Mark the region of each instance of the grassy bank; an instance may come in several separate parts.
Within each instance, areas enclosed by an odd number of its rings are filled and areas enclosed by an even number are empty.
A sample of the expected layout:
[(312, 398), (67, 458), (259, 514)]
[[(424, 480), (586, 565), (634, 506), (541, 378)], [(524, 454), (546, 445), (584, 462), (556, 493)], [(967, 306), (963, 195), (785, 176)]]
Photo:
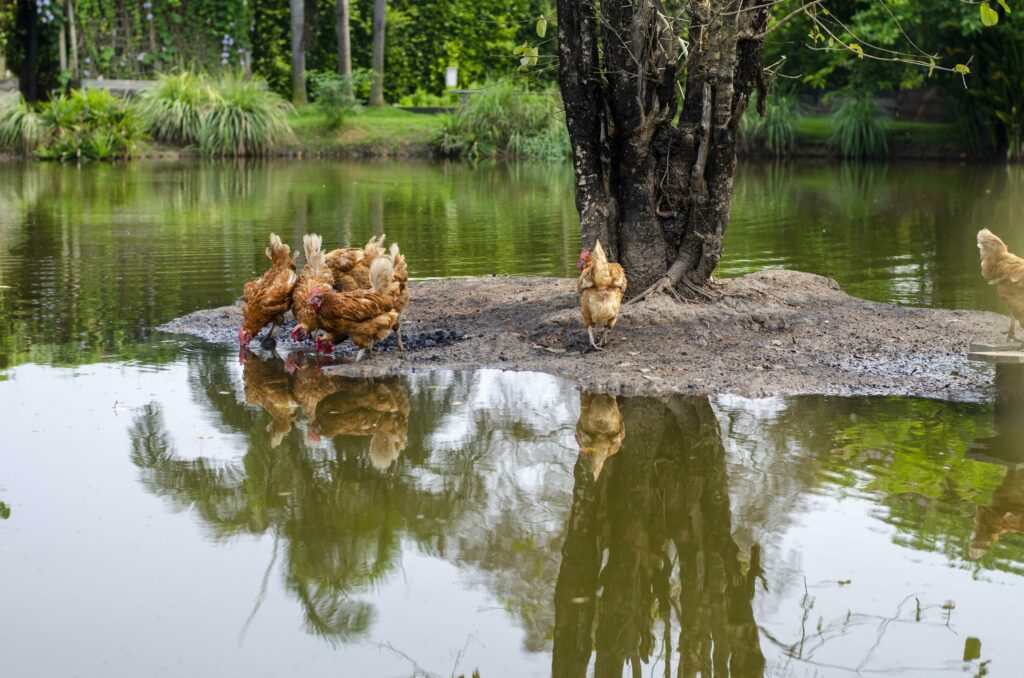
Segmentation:
[[(923, 158), (950, 159), (976, 155), (954, 123), (911, 122), (891, 120), (886, 122), (886, 134), (890, 158)], [(801, 116), (794, 120), (795, 144), (792, 156), (832, 156), (836, 154), (828, 145), (835, 131), (836, 124), (834, 118)]]
[(434, 143), (441, 130), (443, 116), (414, 113), (394, 108), (364, 108), (346, 117), (344, 122), (338, 129), (332, 129), (324, 112), (315, 106), (310, 106), (289, 115), (289, 121), (298, 141), (298, 148), (304, 153), (321, 155), (358, 156), (401, 156), (428, 157), (435, 153)]

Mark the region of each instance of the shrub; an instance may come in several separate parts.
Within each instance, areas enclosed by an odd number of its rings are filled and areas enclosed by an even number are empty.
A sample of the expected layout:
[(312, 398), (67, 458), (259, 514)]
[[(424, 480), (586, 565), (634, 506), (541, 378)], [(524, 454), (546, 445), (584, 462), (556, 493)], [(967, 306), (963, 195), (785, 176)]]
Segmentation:
[(101, 160), (132, 157), (145, 136), (144, 126), (140, 117), (126, 101), (114, 97), (108, 90), (75, 90), (69, 95), (58, 95), (42, 106), (40, 112), (42, 131), (40, 144), (36, 155), (42, 159), (59, 160), (82, 159)]
[(185, 71), (175, 75), (161, 75), (156, 86), (144, 91), (139, 95), (136, 105), (139, 112), (153, 138), (167, 143), (185, 145), (197, 143), (201, 133), (204, 118), (213, 97), (208, 79), (203, 75)]
[(763, 150), (775, 156), (787, 155), (794, 149), (796, 134), (795, 123), (798, 113), (797, 98), (791, 94), (778, 94), (768, 99), (765, 106), (766, 116), (761, 116), (754, 106), (749, 106), (742, 117), (740, 127), (740, 146), (746, 150)]
[(321, 71), (311, 73), (310, 77), (315, 105), (320, 109), (327, 119), (328, 128), (334, 130), (342, 126), (346, 118), (358, 109), (359, 103), (353, 94), (354, 84), (351, 78), (345, 77), (332, 72)]
[(403, 96), (398, 101), (398, 105), (406, 107), (448, 107), (457, 104), (457, 98), (455, 94), (448, 92), (441, 95), (436, 95), (418, 87), (413, 94)]
[(284, 145), (294, 142), (294, 136), (286, 117), (292, 107), (279, 95), (267, 89), (263, 82), (246, 80), (239, 76), (225, 76), (213, 85), (211, 102), (203, 123), (199, 137), (200, 146), (204, 153), (215, 156), (252, 156), (265, 155)]
[(570, 146), (559, 99), (554, 90), (538, 93), (518, 88), (510, 82), (486, 86), (471, 98), (468, 103), (444, 118), (440, 134), (436, 142), (442, 153), (469, 158), (499, 155), (507, 155), (542, 158), (568, 157)]
[(833, 115), (834, 123), (834, 131), (827, 144), (846, 158), (872, 158), (885, 156), (888, 152), (887, 125), (886, 121), (879, 117), (877, 106), (870, 95), (861, 95), (847, 98)]
[(26, 153), (33, 151), (41, 136), (42, 128), (40, 118), (31, 105), (27, 103), (20, 92), (0, 100), (0, 148)]

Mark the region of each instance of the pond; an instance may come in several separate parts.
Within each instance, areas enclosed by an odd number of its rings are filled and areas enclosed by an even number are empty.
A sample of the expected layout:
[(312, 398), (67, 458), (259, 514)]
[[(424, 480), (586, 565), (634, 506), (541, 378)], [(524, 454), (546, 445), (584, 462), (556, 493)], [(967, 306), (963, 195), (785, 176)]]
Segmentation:
[[(573, 384), (547, 375), (493, 371), (427, 372), (364, 381), (325, 376), (304, 355), (254, 356), (158, 333), (155, 326), (186, 311), (230, 302), (260, 263), (268, 229), (294, 242), (307, 230), (323, 231), (332, 242), (360, 242), (376, 231), (402, 242), (415, 277), (487, 274), (571, 274), (578, 247), (571, 178), (564, 167), (305, 162), (255, 164), (143, 163), (121, 166), (4, 165), (0, 181), (0, 405), (6, 425), (0, 460), (0, 645), (6, 675), (442, 676), (727, 675), (737, 676), (956, 675), (1016, 676), (1024, 658), (1013, 619), (1024, 604), (1024, 417), (1019, 406), (899, 398), (615, 398), (580, 392)], [(990, 225), (1024, 251), (1024, 173), (1002, 167), (762, 165), (742, 169), (723, 276), (778, 265), (829, 274), (855, 294), (900, 303), (998, 309), (978, 277), (973, 231)]]

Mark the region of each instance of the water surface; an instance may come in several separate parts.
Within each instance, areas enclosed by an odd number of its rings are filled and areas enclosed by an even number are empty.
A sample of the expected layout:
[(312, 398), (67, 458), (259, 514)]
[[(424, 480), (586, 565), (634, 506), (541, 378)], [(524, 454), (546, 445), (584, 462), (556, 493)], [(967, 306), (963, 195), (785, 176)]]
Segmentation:
[[(184, 162), (102, 166), (4, 165), (0, 180), (0, 408), (5, 426), (0, 455), (0, 644), (4, 676), (459, 676), (683, 675), (687, 676), (1018, 675), (1024, 659), (1016, 622), (1024, 603), (1024, 409), (1019, 402), (955, 403), (905, 398), (735, 398), (616, 399), (584, 393), (553, 376), (486, 371), (421, 373), (368, 381), (324, 377), (307, 356), (249, 355), (242, 365), (233, 351), (155, 332), (160, 323), (192, 310), (228, 303), (264, 265), (262, 250), (270, 229), (297, 245), (306, 231), (322, 232), (330, 244), (360, 243), (380, 231), (403, 244), (413, 275), (572, 274), (579, 240), (568, 167), (323, 162), (217, 163)], [(853, 167), (793, 164), (742, 167), (721, 276), (777, 266), (834, 276), (853, 294), (900, 303), (967, 308), (999, 308), (978, 274), (973, 231), (991, 225), (1024, 251), (1022, 168), (914, 165)]]

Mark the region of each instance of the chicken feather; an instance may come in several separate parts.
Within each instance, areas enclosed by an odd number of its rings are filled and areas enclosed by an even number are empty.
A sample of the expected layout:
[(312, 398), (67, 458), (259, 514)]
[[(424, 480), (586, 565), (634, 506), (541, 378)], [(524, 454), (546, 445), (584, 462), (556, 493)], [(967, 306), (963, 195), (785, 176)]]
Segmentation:
[[(593, 253), (583, 250), (578, 267), (582, 271), (577, 284), (584, 324), (587, 328), (591, 344), (596, 349), (601, 349), (607, 341), (608, 334), (616, 325), (622, 300), (627, 288), (627, 279), (621, 264), (609, 263), (601, 244), (597, 241)], [(600, 346), (595, 342), (593, 331), (594, 326), (604, 328), (604, 335)]]
[(978, 246), (980, 250), (982, 274), (990, 285), (995, 285), (1000, 296), (1010, 309), (1011, 323), (1008, 335), (1011, 340), (1016, 336), (1015, 320), (1024, 324), (1024, 259), (1011, 253), (1003, 241), (986, 228), (977, 235)]
[(325, 256), (322, 250), (322, 236), (308, 233), (303, 239), (306, 262), (297, 279), (292, 295), (292, 311), (297, 323), (291, 335), (293, 340), (302, 341), (311, 333), (317, 332), (319, 325), (315, 311), (308, 304), (308, 297), (314, 290), (327, 288), (334, 284), (334, 276), (332, 270), (326, 265)]
[(271, 232), (266, 254), (271, 261), (270, 268), (259, 278), (245, 284), (243, 290), (243, 325), (239, 332), (239, 342), (244, 346), (270, 322), (275, 327), (283, 322), (285, 314), (291, 304), (291, 295), (297, 280), (295, 260), (290, 253), (290, 247), (282, 242), (280, 237)]

